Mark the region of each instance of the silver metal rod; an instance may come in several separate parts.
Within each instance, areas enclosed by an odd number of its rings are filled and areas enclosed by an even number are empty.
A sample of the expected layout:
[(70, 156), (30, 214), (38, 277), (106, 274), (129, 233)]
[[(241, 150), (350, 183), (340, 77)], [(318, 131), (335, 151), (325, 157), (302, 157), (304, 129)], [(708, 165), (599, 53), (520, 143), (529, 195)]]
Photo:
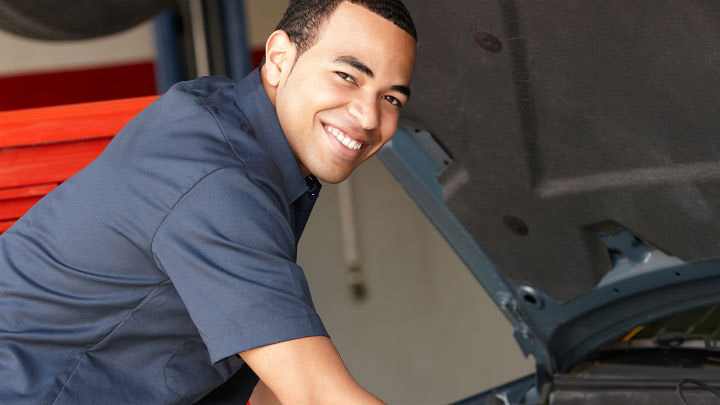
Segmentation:
[(340, 216), (341, 222), (341, 229), (343, 248), (343, 257), (348, 268), (358, 267), (360, 262), (357, 244), (356, 224), (355, 223), (352, 190), (352, 181), (348, 179), (338, 184)]
[(204, 17), (202, 4), (202, 0), (188, 0), (191, 24), (193, 44), (195, 58), (196, 72), (198, 77), (202, 76), (206, 76), (210, 74), (209, 61), (205, 30)]
[(364, 298), (366, 291), (364, 279), (361, 268), (361, 262), (359, 252), (353, 203), (352, 182), (350, 178), (338, 184), (341, 234), (342, 238), (343, 256), (345, 262), (347, 273), (347, 279), (350, 286), (356, 299), (360, 299)]

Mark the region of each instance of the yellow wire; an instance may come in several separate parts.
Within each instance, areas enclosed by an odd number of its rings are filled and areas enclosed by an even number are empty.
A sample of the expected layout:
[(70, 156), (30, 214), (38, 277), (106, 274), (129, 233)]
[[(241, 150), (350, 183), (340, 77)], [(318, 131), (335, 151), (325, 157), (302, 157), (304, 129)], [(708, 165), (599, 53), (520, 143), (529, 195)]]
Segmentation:
[(622, 338), (622, 341), (625, 342), (629, 341), (641, 331), (643, 330), (645, 326), (639, 326), (634, 329)]

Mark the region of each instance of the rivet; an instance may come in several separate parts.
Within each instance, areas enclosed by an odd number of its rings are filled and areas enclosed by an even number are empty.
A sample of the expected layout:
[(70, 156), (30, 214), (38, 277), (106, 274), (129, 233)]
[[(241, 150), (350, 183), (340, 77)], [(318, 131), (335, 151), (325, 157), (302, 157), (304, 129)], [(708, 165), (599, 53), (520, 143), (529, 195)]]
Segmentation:
[(511, 216), (504, 216), (502, 219), (504, 224), (515, 233), (518, 235), (524, 236), (529, 233), (529, 229), (527, 225), (521, 220), (515, 217)]
[(529, 286), (522, 286), (518, 289), (520, 294), (525, 303), (537, 309), (542, 309), (544, 306), (544, 302), (542, 298), (538, 292), (533, 288)]
[(485, 32), (477, 32), (474, 37), (475, 41), (484, 49), (489, 52), (496, 53), (500, 53), (503, 49), (503, 45), (501, 41), (495, 36), (489, 33)]

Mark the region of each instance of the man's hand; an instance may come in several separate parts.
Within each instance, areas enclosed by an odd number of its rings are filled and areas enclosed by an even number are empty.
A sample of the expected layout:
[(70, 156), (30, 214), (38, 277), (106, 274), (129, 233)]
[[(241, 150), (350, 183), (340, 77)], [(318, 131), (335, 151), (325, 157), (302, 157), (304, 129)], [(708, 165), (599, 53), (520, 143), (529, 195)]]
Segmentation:
[(282, 404), (382, 404), (384, 403), (362, 388), (353, 378), (347, 369), (330, 339), (323, 336), (317, 336), (293, 340), (257, 348), (239, 354)]

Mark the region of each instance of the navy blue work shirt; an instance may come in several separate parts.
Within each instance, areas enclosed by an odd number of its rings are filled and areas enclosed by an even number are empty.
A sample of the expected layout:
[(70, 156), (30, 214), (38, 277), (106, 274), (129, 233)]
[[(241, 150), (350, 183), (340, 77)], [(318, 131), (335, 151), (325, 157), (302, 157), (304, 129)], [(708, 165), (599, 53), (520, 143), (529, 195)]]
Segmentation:
[(178, 84), (132, 120), (94, 162), (50, 193), (0, 237), (0, 403), (155, 403), (194, 403), (242, 369), (247, 377), (233, 382), (248, 397), (257, 379), (236, 353), (269, 344), (326, 333), (312, 303), (304, 273), (296, 263), (296, 246), (319, 190), (318, 180), (307, 181), (301, 173), (262, 84), (257, 70), (238, 84), (224, 78), (204, 78)]

